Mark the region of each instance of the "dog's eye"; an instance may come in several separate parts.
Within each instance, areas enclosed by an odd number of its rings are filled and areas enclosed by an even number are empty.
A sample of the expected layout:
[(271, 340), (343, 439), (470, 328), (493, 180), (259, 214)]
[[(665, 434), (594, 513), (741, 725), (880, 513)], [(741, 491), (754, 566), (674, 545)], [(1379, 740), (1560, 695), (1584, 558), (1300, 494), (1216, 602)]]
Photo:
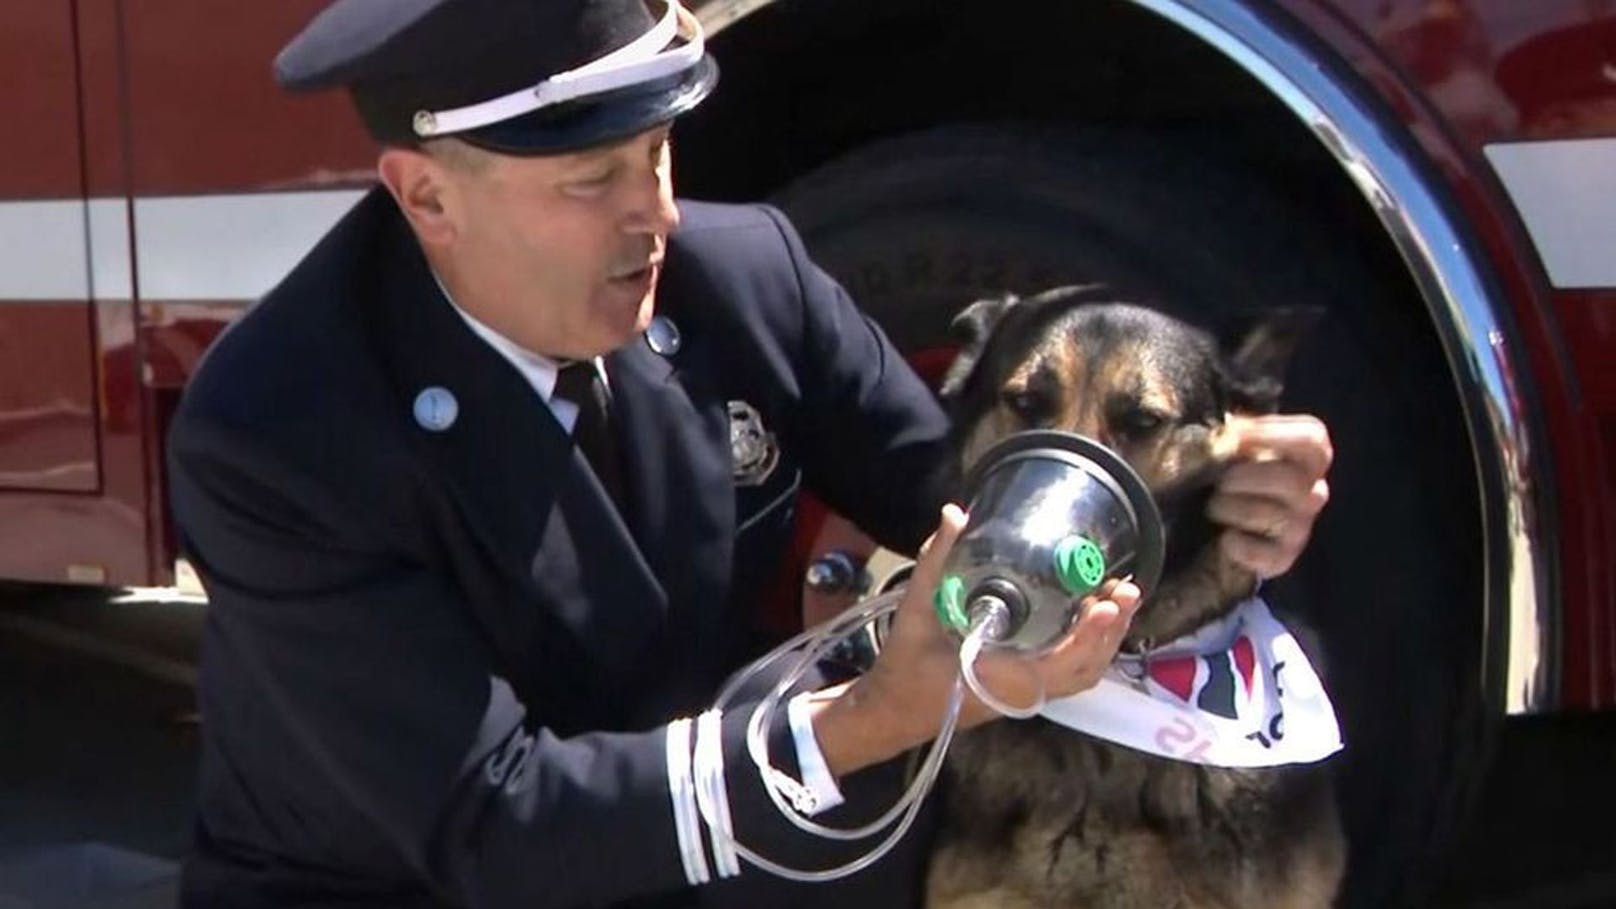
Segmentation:
[(1143, 436), (1155, 431), (1167, 421), (1163, 415), (1151, 411), (1140, 409), (1130, 409), (1122, 414), (1114, 423), (1115, 428), (1122, 433), (1133, 436)]
[(1045, 395), (1030, 389), (1015, 391), (1006, 391), (1002, 397), (1003, 403), (1022, 420), (1032, 423), (1044, 418), (1050, 411), (1050, 403)]

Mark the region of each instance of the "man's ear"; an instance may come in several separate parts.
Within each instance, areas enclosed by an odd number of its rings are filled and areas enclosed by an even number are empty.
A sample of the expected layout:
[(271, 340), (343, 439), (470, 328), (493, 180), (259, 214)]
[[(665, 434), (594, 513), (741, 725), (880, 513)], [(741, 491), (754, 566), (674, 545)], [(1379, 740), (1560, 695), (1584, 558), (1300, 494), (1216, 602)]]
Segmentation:
[(1238, 334), (1231, 353), (1220, 364), (1219, 378), (1224, 396), (1226, 410), (1253, 413), (1271, 413), (1277, 410), (1284, 385), (1285, 372), (1294, 353), (1301, 341), (1325, 315), (1326, 309), (1318, 306), (1292, 306), (1268, 309), (1245, 321)]
[(957, 398), (964, 389), (975, 369), (993, 329), (1009, 309), (1020, 301), (1015, 294), (1007, 293), (1002, 296), (975, 301), (959, 312), (949, 325), (950, 339), (959, 344), (959, 351), (950, 366), (937, 393), (945, 401)]
[(445, 243), (454, 237), (456, 230), (448, 211), (445, 196), (449, 188), (446, 167), (430, 155), (417, 149), (390, 147), (383, 150), (378, 160), (377, 168), (380, 181), (394, 198), (400, 210), (424, 244)]

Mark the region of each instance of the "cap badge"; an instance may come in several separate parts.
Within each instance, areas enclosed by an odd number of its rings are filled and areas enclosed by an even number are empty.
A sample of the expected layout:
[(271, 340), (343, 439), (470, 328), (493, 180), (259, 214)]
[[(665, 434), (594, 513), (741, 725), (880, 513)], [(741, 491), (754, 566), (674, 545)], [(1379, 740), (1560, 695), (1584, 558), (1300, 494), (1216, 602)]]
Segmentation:
[(441, 432), (450, 428), (455, 422), (458, 416), (458, 402), (454, 395), (446, 389), (437, 385), (421, 390), (414, 400), (413, 409), (414, 418), (421, 428), (434, 432)]
[(728, 410), (734, 482), (739, 486), (757, 486), (766, 481), (778, 464), (779, 448), (774, 435), (765, 429), (760, 413), (751, 405), (743, 401), (733, 400), (728, 402)]
[(658, 314), (652, 320), (645, 333), (646, 342), (652, 351), (664, 357), (670, 357), (678, 353), (682, 345), (682, 336), (676, 324), (668, 317)]
[(429, 110), (418, 110), (413, 117), (413, 128), (416, 134), (424, 138), (435, 134), (437, 130), (437, 123), (435, 115)]

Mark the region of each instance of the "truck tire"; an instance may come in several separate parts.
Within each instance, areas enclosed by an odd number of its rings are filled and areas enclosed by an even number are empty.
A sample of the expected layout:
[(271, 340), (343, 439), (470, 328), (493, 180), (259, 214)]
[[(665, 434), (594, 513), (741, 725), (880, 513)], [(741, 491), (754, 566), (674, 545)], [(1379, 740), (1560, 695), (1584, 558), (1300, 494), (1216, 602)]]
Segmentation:
[(849, 153), (792, 183), (774, 197), (802, 232), (812, 253), (906, 351), (945, 346), (948, 318), (971, 300), (1006, 290), (1026, 293), (1061, 284), (1102, 282), (1117, 289), (1118, 298), (1145, 302), (1209, 327), (1263, 306), (1317, 304), (1329, 311), (1293, 361), (1285, 407), (1323, 416), (1336, 446), (1331, 498), (1307, 553), (1290, 574), (1264, 588), (1277, 608), (1300, 617), (1321, 635), (1327, 682), (1342, 718), (1347, 749), (1338, 759), (1338, 797), (1352, 849), (1342, 906), (1384, 906), (1421, 902), (1423, 881), (1446, 849), (1487, 750), (1493, 713), (1482, 697), (1483, 615), (1480, 522), (1471, 456), (1454, 385), (1423, 304), (1372, 218), (1342, 179), (1275, 185), (1215, 138), (1117, 129), (962, 125), (884, 140)]

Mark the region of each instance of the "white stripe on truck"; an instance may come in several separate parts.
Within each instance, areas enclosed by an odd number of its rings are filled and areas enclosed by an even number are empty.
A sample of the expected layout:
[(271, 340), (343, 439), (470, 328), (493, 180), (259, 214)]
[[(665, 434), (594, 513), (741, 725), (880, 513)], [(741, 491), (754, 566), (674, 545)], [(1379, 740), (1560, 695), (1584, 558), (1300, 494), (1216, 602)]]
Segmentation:
[(1552, 284), (1558, 288), (1616, 288), (1616, 138), (1504, 143), (1485, 146), (1485, 152), (1527, 228)]
[(133, 202), (138, 274), (131, 268), (129, 202), (121, 197), (0, 202), (0, 302), (110, 300), (132, 300), (137, 283), (141, 298), (160, 300), (254, 300), (269, 290), (363, 194), (362, 190), (325, 191), (139, 198)]

